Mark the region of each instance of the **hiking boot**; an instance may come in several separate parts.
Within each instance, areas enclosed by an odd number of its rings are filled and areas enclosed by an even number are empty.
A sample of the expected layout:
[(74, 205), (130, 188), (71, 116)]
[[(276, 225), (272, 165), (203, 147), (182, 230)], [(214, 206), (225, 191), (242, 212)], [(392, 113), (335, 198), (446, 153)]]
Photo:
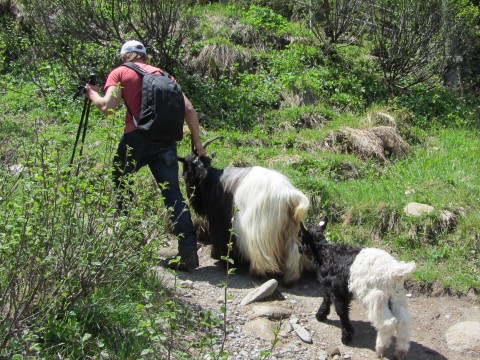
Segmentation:
[[(177, 270), (189, 272), (199, 267), (199, 261), (197, 252), (194, 250), (189, 251), (180, 251), (176, 256), (170, 257), (166, 259), (168, 268), (173, 270)], [(178, 257), (180, 257), (180, 262), (170, 262)]]

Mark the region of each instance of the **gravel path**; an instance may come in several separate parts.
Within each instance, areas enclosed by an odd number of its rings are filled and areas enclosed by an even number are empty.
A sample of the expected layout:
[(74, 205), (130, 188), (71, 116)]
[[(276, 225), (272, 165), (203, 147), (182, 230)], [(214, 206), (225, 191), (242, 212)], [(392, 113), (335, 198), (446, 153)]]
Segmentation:
[[(322, 291), (313, 275), (307, 276), (294, 286), (284, 287), (280, 281), (275, 293), (264, 300), (247, 305), (241, 306), (240, 302), (249, 293), (267, 280), (238, 273), (228, 278), (228, 295), (232, 297), (227, 306), (227, 318), (231, 329), (227, 337), (226, 348), (232, 359), (254, 359), (260, 355), (260, 351), (270, 349), (273, 336), (273, 330), (281, 325), (279, 339), (269, 359), (377, 359), (374, 349), (375, 345), (375, 330), (368, 322), (366, 312), (358, 302), (353, 302), (350, 314), (355, 333), (352, 343), (347, 346), (341, 343), (340, 336), (339, 319), (333, 308), (327, 323), (316, 322), (315, 314), (320, 304)], [(410, 301), (410, 311), (412, 319), (412, 334), (411, 347), (406, 359), (439, 360), (445, 359), (454, 360), (480, 359), (480, 353), (473, 351), (464, 351), (454, 350), (447, 346), (446, 333), (453, 325), (467, 321), (480, 322), (480, 304), (475, 296), (460, 297), (423, 295), (412, 290)], [(205, 309), (209, 309), (220, 315), (224, 290), (218, 287), (219, 283), (226, 280), (224, 267), (215, 263), (210, 257), (210, 248), (204, 247), (199, 250), (200, 268), (191, 273), (179, 272), (177, 281), (184, 286), (178, 290), (185, 300)], [(312, 343), (303, 342), (295, 331), (290, 331), (288, 324), (294, 323), (304, 329), (311, 337)], [(168, 286), (173, 286), (174, 277), (160, 266), (158, 272)], [(175, 254), (174, 246), (162, 250), (161, 257)], [(393, 352), (391, 348), (387, 359), (392, 359)]]

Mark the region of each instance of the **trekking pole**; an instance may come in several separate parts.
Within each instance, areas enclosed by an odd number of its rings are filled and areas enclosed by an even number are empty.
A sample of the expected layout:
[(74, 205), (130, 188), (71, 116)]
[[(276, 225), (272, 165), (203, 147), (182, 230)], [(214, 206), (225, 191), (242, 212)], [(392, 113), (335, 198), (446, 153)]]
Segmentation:
[[(85, 88), (84, 90), (86, 84), (95, 85), (97, 76), (96, 74), (91, 74), (88, 80), (80, 85), (79, 84), (78, 90), (74, 97), (74, 100), (83, 93), (85, 97), (84, 102), (81, 118), (77, 132), (74, 146), (69, 166), (70, 168), (73, 162), (80, 135), (82, 132), (81, 145), (79, 154), (81, 157), (83, 150), (83, 146), (85, 138), (88, 125), (88, 120), (90, 109), (91, 102), (89, 98), (85, 94)], [(78, 174), (78, 168), (77, 170), (77, 176)]]

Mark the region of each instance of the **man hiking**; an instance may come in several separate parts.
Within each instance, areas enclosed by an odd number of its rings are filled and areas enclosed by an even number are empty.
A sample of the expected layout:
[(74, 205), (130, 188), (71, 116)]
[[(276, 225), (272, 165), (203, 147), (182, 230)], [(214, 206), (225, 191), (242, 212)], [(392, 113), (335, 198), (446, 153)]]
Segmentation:
[[(124, 177), (137, 171), (147, 164), (160, 187), (166, 207), (171, 211), (171, 217), (174, 224), (174, 233), (178, 239), (178, 256), (182, 257), (177, 269), (185, 271), (191, 271), (199, 266), (197, 247), (196, 234), (189, 209), (180, 190), (179, 184), (177, 152), (175, 140), (153, 141), (146, 138), (137, 128), (142, 105), (142, 76), (134, 70), (126, 66), (119, 66), (110, 72), (104, 86), (105, 96), (100, 95), (98, 86), (86, 84), (85, 88), (87, 97), (106, 115), (112, 114), (120, 104), (122, 98), (128, 109), (125, 119), (125, 127), (114, 158), (113, 176), (115, 185), (118, 192), (117, 199), (119, 210), (128, 213), (124, 190), (126, 181)], [(143, 44), (135, 40), (129, 40), (121, 47), (120, 58), (123, 63), (132, 63), (148, 73), (163, 73), (162, 69), (147, 64), (148, 59), (146, 49)], [(197, 113), (189, 99), (183, 94), (185, 111), (184, 118), (191, 133), (193, 145), (199, 156), (207, 155), (199, 139), (199, 122)], [(170, 267), (177, 268), (177, 264), (171, 264)]]

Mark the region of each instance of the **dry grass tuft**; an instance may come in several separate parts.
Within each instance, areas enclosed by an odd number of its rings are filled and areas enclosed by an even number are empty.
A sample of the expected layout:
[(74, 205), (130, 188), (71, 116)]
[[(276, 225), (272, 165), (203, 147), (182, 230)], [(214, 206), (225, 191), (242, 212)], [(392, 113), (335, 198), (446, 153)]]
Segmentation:
[(317, 129), (323, 127), (326, 122), (328, 122), (328, 121), (323, 115), (314, 113), (306, 113), (301, 116), (301, 117), (299, 121), (299, 125), (301, 128), (308, 129)]
[(396, 128), (388, 126), (378, 126), (367, 129), (355, 129), (348, 127), (341, 129), (335, 133), (331, 133), (326, 140), (326, 145), (337, 151), (345, 153), (353, 153), (363, 159), (375, 158), (385, 165), (390, 163), (389, 158), (396, 157), (394, 158), (405, 156), (409, 149), (409, 144), (403, 140)]
[(364, 122), (364, 123), (369, 126), (386, 126), (397, 127), (397, 122), (395, 118), (390, 114), (386, 112), (382, 111), (378, 111), (367, 114), (365, 121)]
[(251, 54), (248, 50), (245, 50), (228, 43), (213, 43), (205, 46), (196, 57), (190, 59), (190, 63), (193, 70), (200, 75), (211, 77), (217, 80), (221, 75), (230, 74), (244, 70), (252, 59)]

